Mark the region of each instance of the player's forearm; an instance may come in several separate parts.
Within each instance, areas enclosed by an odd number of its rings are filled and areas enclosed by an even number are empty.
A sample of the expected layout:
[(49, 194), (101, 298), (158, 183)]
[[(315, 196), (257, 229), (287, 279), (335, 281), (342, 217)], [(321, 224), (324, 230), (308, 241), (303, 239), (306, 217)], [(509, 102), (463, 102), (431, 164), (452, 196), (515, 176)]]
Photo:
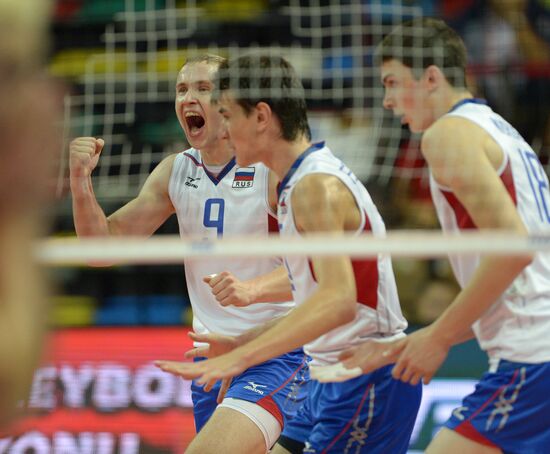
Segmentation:
[(456, 336), (453, 346), (470, 340), (475, 338), (475, 333), (474, 333), (472, 328), (470, 327), (464, 331), (460, 334)]
[(252, 287), (254, 294), (254, 302), (286, 302), (292, 300), (292, 293), (287, 271), (283, 266), (282, 266), (269, 273), (255, 278), (248, 281), (248, 284)]
[(71, 176), (71, 185), (72, 199), (73, 217), (76, 231), (78, 236), (106, 236), (110, 234), (107, 218), (97, 201), (94, 193), (90, 177), (82, 177), (76, 178)]
[(335, 290), (327, 291), (318, 291), (303, 304), (293, 310), (272, 327), (247, 344), (241, 347), (243, 356), (249, 367), (293, 350), (310, 342), (338, 327), (352, 321), (356, 315), (355, 299), (352, 295), (348, 297), (341, 292)]
[(285, 316), (270, 320), (272, 321), (267, 322), (262, 325), (249, 330), (237, 337), (237, 342), (239, 346), (245, 345), (258, 337), (262, 334), (267, 331), (273, 327), (282, 320)]
[(483, 259), (468, 285), (462, 290), (454, 301), (432, 326), (434, 334), (442, 342), (450, 346), (467, 340), (472, 326), (501, 296), (508, 288), (523, 270), (527, 266), (531, 263), (532, 256), (516, 256), (512, 257), (488, 257)]

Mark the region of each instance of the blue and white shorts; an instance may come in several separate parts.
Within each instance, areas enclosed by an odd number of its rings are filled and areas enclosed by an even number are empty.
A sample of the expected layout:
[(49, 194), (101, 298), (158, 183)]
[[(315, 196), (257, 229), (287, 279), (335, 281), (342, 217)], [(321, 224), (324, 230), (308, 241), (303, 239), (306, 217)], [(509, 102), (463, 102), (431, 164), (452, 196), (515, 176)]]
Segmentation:
[(303, 453), (348, 453), (397, 454), (406, 453), (420, 404), (422, 391), (421, 385), (413, 386), (394, 379), (391, 375), (393, 364), (379, 369), (370, 374), (360, 376), (347, 381), (335, 383), (322, 383), (311, 380), (309, 387), (309, 394), (304, 405), (295, 417), (284, 428), (280, 444), (287, 448), (286, 441), (297, 447), (303, 443)]
[(525, 454), (537, 454), (550, 452), (550, 363), (533, 364), (519, 363), (501, 360), (496, 371), (485, 373), (476, 387), (473, 393), (463, 399), (462, 406), (454, 410), (445, 426), (468, 438), (484, 445), (500, 448), (504, 453)]
[[(289, 419), (295, 416), (297, 411), (303, 404), (306, 394), (306, 386), (309, 381), (308, 357), (301, 348), (293, 351), (250, 368), (238, 376), (234, 377), (226, 394), (226, 398), (238, 399), (257, 404), (274, 416), (283, 428)], [(193, 381), (191, 386), (195, 424), (197, 432), (202, 429), (217, 407), (217, 396), (221, 385), (219, 381), (209, 393)], [(204, 360), (204, 358), (198, 358), (195, 360)]]

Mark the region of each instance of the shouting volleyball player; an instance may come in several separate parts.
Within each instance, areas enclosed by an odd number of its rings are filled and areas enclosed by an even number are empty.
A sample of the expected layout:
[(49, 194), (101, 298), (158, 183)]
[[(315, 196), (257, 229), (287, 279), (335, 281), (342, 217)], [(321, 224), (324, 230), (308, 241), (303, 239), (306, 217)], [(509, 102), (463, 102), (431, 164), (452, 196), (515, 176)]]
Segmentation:
[[(75, 225), (79, 236), (126, 235), (150, 235), (172, 214), (176, 212), (181, 235), (208, 238), (241, 235), (267, 237), (270, 227), (276, 226), (273, 208), (276, 203), (274, 175), (263, 165), (238, 166), (226, 137), (221, 134), (221, 116), (216, 105), (211, 104), (213, 77), (223, 59), (215, 56), (202, 56), (187, 62), (179, 72), (176, 83), (175, 106), (177, 116), (192, 148), (165, 158), (149, 176), (138, 196), (107, 218), (95, 199), (90, 176), (98, 161), (104, 141), (91, 137), (75, 139), (71, 145), (70, 165)], [(301, 348), (290, 352), (246, 370), (232, 381), (222, 403), (217, 407), (218, 384), (210, 391), (210, 384), (204, 388), (192, 383), (192, 394), (197, 434), (186, 453), (265, 453), (277, 439), (288, 417), (294, 414), (302, 399), (301, 386), (308, 380), (306, 358)], [(286, 273), (277, 258), (190, 259), (185, 260), (186, 279), (193, 311), (193, 340), (198, 344), (210, 331), (234, 338), (248, 330), (287, 313), (292, 306), (290, 286)], [(215, 353), (206, 351), (210, 357)]]

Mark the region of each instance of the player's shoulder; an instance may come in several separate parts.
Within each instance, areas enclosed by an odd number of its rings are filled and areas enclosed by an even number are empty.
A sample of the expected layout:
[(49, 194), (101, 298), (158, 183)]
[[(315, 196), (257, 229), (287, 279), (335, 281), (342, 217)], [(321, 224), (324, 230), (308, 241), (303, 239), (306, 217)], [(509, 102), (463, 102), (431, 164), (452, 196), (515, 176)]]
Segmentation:
[(172, 171), (173, 166), (174, 168), (174, 163), (179, 153), (172, 153), (162, 159), (157, 167), (159, 171), (170, 174)]
[(336, 200), (341, 191), (345, 188), (345, 186), (341, 179), (334, 175), (326, 173), (319, 172), (317, 173), (311, 173), (302, 177), (295, 185), (292, 198), (294, 202), (300, 201), (303, 203), (310, 204), (314, 206), (318, 204), (319, 201), (323, 200), (327, 201)]
[(432, 141), (436, 140), (441, 141), (451, 141), (463, 138), (463, 132), (469, 132), (480, 129), (476, 123), (470, 119), (456, 115), (444, 115), (433, 123), (423, 134), (423, 141)]
[(318, 173), (310, 173), (303, 176), (296, 182), (295, 186), (295, 190), (306, 192), (313, 192), (320, 189), (324, 188), (326, 183), (326, 179), (329, 175)]
[(169, 170), (171, 171), (175, 161), (179, 154), (180, 153), (173, 153), (163, 158), (159, 165), (158, 164), (159, 169), (165, 170)]
[(151, 191), (158, 192), (166, 192), (169, 188), (171, 176), (173, 171), (174, 161), (177, 156), (177, 153), (166, 156), (160, 163), (159, 163), (148, 177), (141, 192), (146, 193)]
[(175, 152), (177, 153), (172, 153), (163, 158), (161, 162), (171, 163), (171, 162), (173, 163), (177, 157), (182, 153), (180, 152)]
[[(330, 150), (326, 147), (309, 156), (301, 162), (295, 174), (299, 181), (303, 181), (307, 177), (309, 181), (311, 175), (328, 174), (336, 173), (342, 163), (330, 152)], [(311, 179), (313, 185), (315, 181), (322, 181), (323, 178), (315, 178)]]
[(488, 134), (482, 127), (470, 119), (461, 116), (445, 115), (433, 123), (422, 135), (421, 144), (422, 149), (425, 154), (433, 152), (441, 153), (450, 152), (457, 150), (463, 147), (471, 147), (477, 144), (481, 144)]
[(324, 173), (313, 173), (305, 176), (298, 181), (292, 193), (292, 210), (295, 224), (299, 231), (307, 232), (340, 230), (344, 222), (349, 219), (349, 214), (358, 209), (354, 196), (344, 182), (336, 175)]
[(198, 161), (202, 160), (201, 159), (201, 156), (200, 151), (192, 147), (188, 148), (185, 148), (175, 153), (174, 152), (175, 157), (180, 157), (180, 160), (182, 157), (193, 158)]
[(201, 161), (201, 156), (199, 151), (193, 148), (186, 148), (170, 155), (167, 158), (172, 165), (172, 167), (183, 170), (188, 167), (195, 168), (195, 167), (199, 168), (202, 166)]

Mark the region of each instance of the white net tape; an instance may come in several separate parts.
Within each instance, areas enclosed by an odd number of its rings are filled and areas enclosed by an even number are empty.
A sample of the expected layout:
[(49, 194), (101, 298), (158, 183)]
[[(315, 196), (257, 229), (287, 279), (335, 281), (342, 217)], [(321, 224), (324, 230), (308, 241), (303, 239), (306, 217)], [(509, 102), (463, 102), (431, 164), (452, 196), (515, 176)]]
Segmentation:
[(306, 238), (283, 239), (279, 237), (261, 238), (238, 238), (214, 240), (192, 239), (183, 240), (179, 237), (170, 235), (158, 236), (145, 240), (141, 238), (103, 238), (85, 239), (67, 238), (46, 240), (37, 246), (37, 255), (41, 262), (53, 265), (74, 265), (104, 261), (108, 263), (181, 263), (184, 258), (230, 256), (276, 256), (280, 255), (323, 256), (347, 255), (353, 257), (375, 256), (381, 253), (391, 254), (396, 257), (407, 257), (426, 258), (442, 256), (449, 254), (465, 254), (478, 253), (496, 255), (509, 255), (541, 252), (550, 250), (550, 236), (546, 235), (523, 237), (495, 231), (474, 232), (452, 235), (429, 231), (401, 231), (388, 233), (387, 237), (382, 238), (369, 235), (357, 236), (311, 235)]

